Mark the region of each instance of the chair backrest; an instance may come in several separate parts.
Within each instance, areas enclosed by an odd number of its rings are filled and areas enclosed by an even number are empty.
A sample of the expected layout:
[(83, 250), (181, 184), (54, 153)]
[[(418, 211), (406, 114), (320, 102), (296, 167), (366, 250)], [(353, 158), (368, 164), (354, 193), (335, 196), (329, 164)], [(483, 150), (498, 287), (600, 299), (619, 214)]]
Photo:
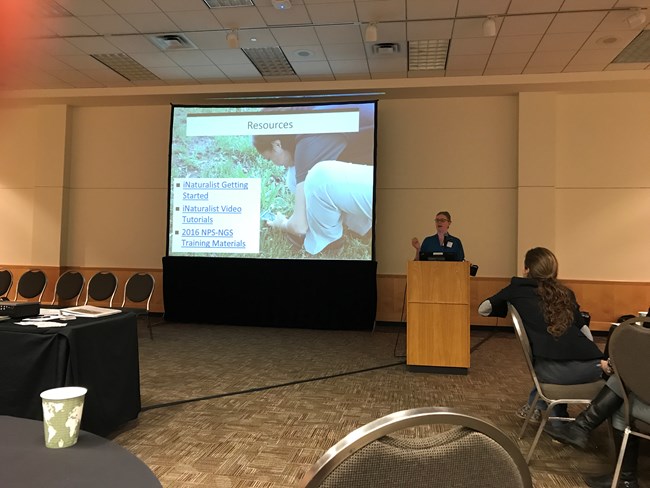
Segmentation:
[(36, 298), (40, 302), (47, 283), (47, 277), (42, 270), (32, 269), (23, 273), (19, 279), (15, 294), (14, 300), (18, 300), (20, 297), (28, 300)]
[(515, 331), (521, 345), (529, 371), (533, 379), (534, 385), (538, 392), (542, 392), (539, 382), (537, 378), (533, 363), (532, 349), (525, 329), (520, 314), (513, 305), (509, 303), (508, 306), (512, 319)]
[(117, 277), (112, 272), (106, 271), (101, 271), (92, 276), (88, 282), (86, 296), (84, 304), (88, 304), (89, 300), (97, 302), (108, 301), (108, 306), (111, 307), (118, 284)]
[(74, 271), (67, 271), (58, 277), (55, 287), (54, 295), (51, 304), (54, 304), (57, 299), (66, 301), (75, 300), (75, 305), (78, 305), (78, 301), (82, 291), (85, 281), (84, 277), (81, 273)]
[(127, 302), (136, 303), (136, 304), (146, 302), (145, 307), (148, 312), (151, 296), (152, 296), (155, 284), (155, 278), (149, 273), (134, 273), (126, 282), (124, 289), (124, 294), (122, 304), (123, 308)]
[[(532, 487), (531, 476), (525, 460), (517, 446), (500, 430), (486, 421), (445, 408), (433, 407), (424, 407), (393, 413), (369, 423), (350, 433), (326, 452), (309, 470), (299, 484), (301, 488), (329, 488), (342, 487), (368, 488), (382, 486), (408, 486), (412, 488), (430, 488), (454, 486), (509, 487)], [(435, 424), (460, 426), (424, 437), (399, 437), (391, 434), (414, 427), (431, 426)]]
[(650, 361), (648, 361), (648, 351), (650, 351), (650, 328), (646, 328), (650, 323), (650, 317), (637, 317), (627, 320), (620, 324), (612, 333), (609, 345), (610, 356), (615, 370), (626, 390), (631, 392), (644, 403), (650, 405)]
[(13, 276), (10, 270), (4, 269), (0, 271), (0, 297), (7, 296), (10, 290), (11, 286), (13, 282)]

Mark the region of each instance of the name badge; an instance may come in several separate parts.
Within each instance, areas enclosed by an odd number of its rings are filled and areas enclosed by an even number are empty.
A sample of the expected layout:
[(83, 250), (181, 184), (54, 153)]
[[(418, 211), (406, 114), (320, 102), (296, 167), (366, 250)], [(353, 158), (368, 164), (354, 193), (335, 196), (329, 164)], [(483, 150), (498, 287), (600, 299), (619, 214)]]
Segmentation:
[(453, 242), (452, 241), (448, 241), (447, 244), (447, 248), (452, 248), (453, 244)]

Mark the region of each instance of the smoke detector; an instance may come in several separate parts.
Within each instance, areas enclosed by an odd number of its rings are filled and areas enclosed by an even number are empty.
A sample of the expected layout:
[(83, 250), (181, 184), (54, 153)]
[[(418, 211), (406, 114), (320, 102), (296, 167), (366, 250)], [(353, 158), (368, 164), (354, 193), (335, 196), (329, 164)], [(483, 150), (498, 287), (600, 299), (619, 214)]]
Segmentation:
[(290, 0), (271, 0), (271, 2), (274, 8), (278, 10), (288, 10), (292, 5)]

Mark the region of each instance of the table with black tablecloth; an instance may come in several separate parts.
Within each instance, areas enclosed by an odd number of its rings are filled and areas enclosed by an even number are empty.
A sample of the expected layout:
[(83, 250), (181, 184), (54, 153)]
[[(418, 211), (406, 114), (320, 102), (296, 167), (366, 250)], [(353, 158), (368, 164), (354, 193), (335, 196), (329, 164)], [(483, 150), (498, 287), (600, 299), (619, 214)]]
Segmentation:
[(121, 313), (99, 318), (79, 318), (69, 322), (65, 327), (39, 328), (32, 326), (16, 325), (14, 321), (0, 322), (0, 415), (42, 420), (42, 413), (40, 393), (47, 389), (64, 386), (82, 386), (88, 389), (85, 400), (81, 426), (83, 430), (104, 436), (128, 421), (137, 418), (141, 408), (140, 395), (138, 347), (136, 315), (130, 313)]
[(147, 466), (134, 455), (114, 442), (81, 430), (77, 443), (71, 447), (56, 449), (45, 448), (42, 422), (27, 419), (4, 416), (0, 416), (0, 485), (4, 488), (60, 488), (81, 487), (104, 488), (129, 487), (146, 488), (160, 488), (161, 484)]

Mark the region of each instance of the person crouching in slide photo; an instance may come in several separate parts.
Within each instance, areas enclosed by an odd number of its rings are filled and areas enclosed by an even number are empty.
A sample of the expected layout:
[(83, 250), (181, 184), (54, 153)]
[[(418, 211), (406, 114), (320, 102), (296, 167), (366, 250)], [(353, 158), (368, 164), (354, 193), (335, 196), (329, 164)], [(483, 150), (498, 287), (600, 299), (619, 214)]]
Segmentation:
[(293, 242), (302, 243), (307, 252), (314, 255), (324, 250), (338, 248), (345, 226), (360, 237), (370, 233), (372, 225), (374, 166), (341, 161), (337, 159), (346, 150), (347, 140), (343, 134), (316, 134), (312, 135), (253, 135), (253, 144), (262, 156), (277, 165), (283, 166), (295, 173), (295, 201), (292, 215), (286, 216), (279, 214), (267, 225), (286, 233)]

